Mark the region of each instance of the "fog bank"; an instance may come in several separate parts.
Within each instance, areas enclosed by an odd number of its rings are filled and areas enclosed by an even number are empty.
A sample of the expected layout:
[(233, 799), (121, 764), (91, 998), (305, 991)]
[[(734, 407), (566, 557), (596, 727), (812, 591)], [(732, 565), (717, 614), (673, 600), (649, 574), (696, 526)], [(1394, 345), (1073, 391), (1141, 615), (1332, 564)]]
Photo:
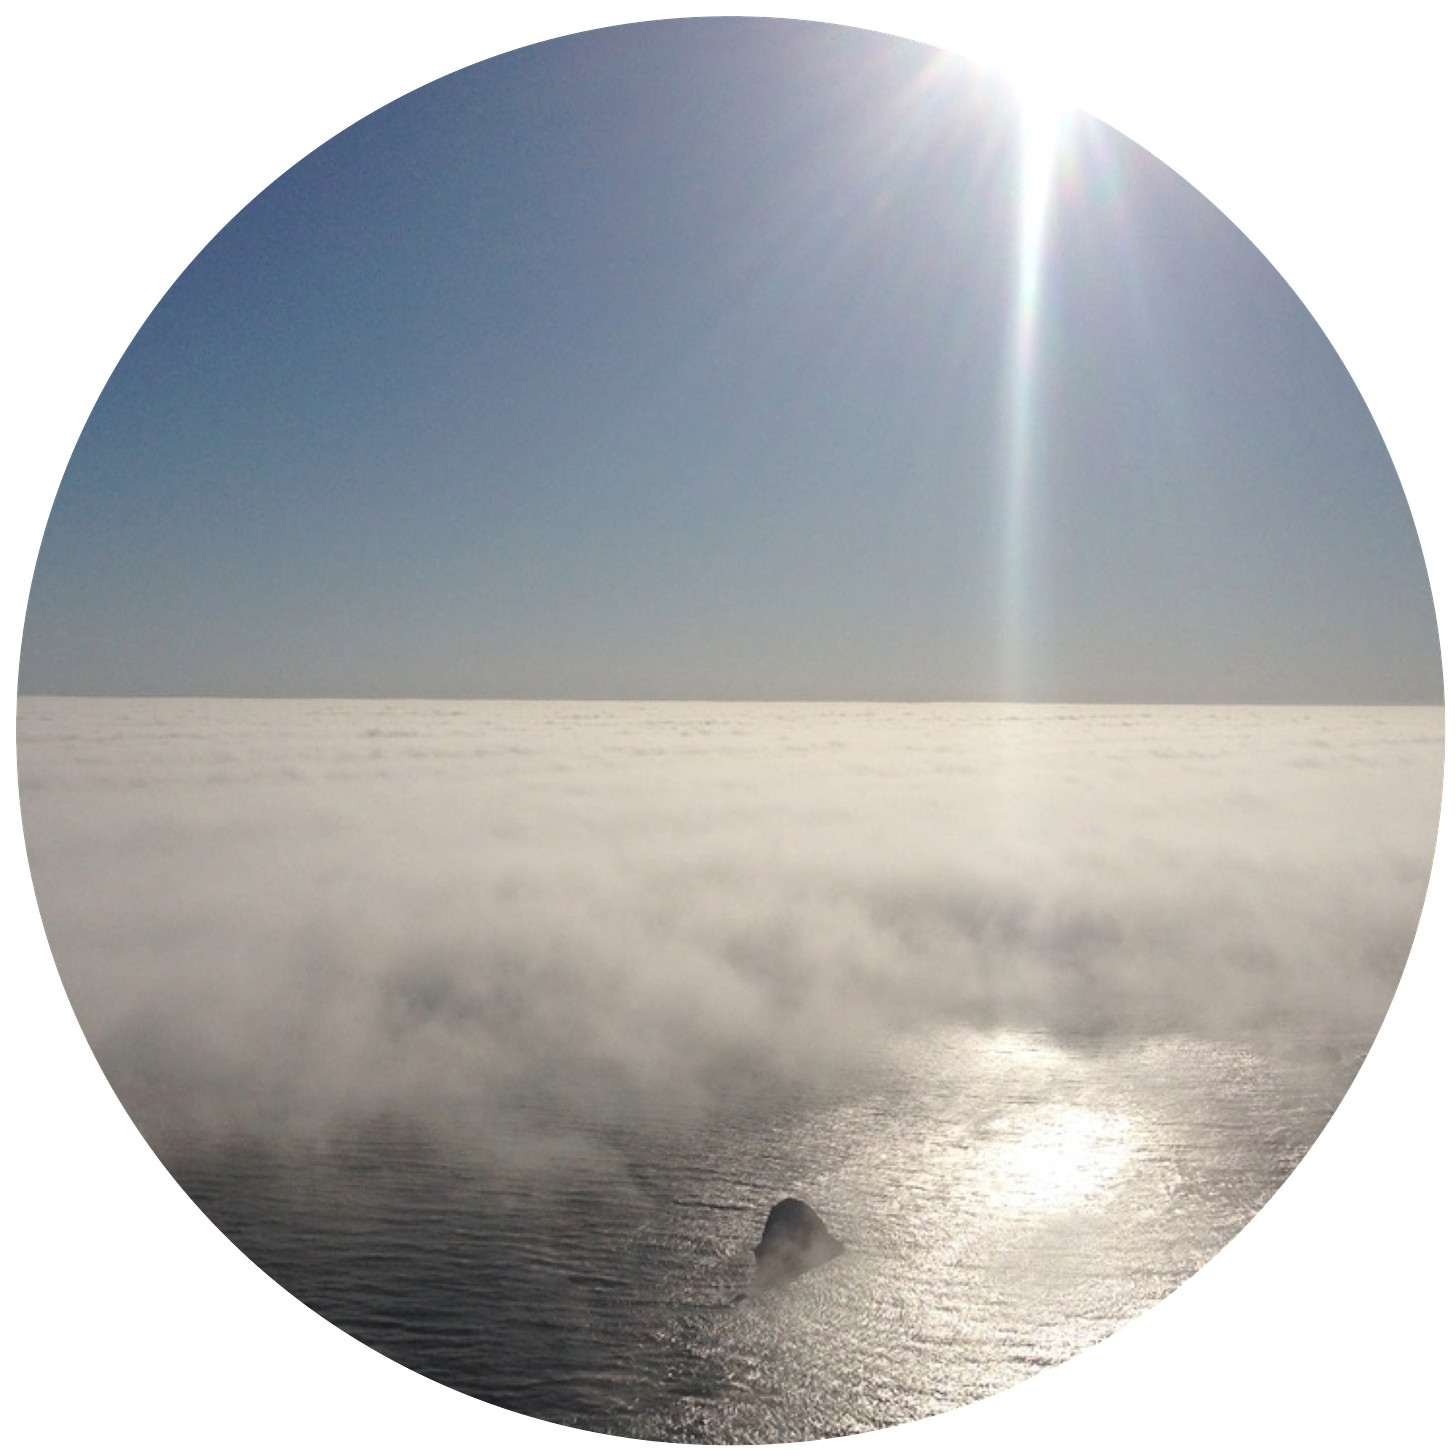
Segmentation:
[(50, 942), (80, 1024), (124, 1104), (154, 1141), (198, 1127), (323, 1131), (343, 1117), (402, 1114), (481, 1146), (521, 1119), (706, 1116), (729, 1089), (785, 1079), (832, 1089), (895, 1033), (950, 1019), (1057, 1033), (1171, 1031), (1202, 1035), (1373, 1036), (1408, 955), (1429, 874), (1439, 805), (1443, 722), (1441, 709), (1081, 708), (972, 706), (273, 702), (25, 699), (19, 705), (21, 792), (29, 857)]

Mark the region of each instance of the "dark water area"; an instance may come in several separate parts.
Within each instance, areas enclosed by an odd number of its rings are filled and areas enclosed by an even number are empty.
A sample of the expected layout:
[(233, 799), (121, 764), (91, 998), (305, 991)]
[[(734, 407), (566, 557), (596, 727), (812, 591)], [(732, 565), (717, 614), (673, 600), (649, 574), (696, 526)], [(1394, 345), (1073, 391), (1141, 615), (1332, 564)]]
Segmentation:
[[(221, 1230), (283, 1287), (346, 1332), (422, 1375), (512, 1411), (598, 1432), (674, 1442), (787, 1442), (873, 1430), (953, 1409), (1015, 1384), (1099, 1341), (1173, 1290), (1226, 1244), (1275, 1191), (1319, 1133), (1359, 1066), (1365, 1044), (1325, 1040), (1264, 1046), (1176, 1037), (1069, 1041), (952, 1030), (904, 1041), (837, 1096), (744, 1091), (705, 1121), (662, 1116), (554, 1127), (549, 1110), (521, 1117), (514, 1156), (497, 1136), (488, 1151), (394, 1118), (356, 1124), (305, 1142), (230, 1136), (170, 1149), (165, 1157), (174, 1176)], [(752, 1291), (753, 1251), (769, 1207), (789, 1193), (809, 1199), (849, 1251), (780, 1288)]]

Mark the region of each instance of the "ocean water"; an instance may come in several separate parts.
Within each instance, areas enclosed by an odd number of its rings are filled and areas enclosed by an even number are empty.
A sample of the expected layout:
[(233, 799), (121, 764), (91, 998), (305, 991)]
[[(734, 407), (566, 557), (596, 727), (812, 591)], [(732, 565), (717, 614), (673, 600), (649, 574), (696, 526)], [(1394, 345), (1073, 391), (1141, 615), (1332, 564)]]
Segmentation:
[[(960, 1407), (1074, 1356), (1157, 1303), (1228, 1243), (1277, 1189), (1327, 1123), (1375, 1036), (1408, 955), (1431, 867), (1445, 736), (1441, 710), (828, 705), (263, 702), (21, 699), (17, 739), (27, 851), (50, 946), (81, 1027), (121, 1102), (183, 1189), (239, 1248), (291, 1293), (349, 1334), (427, 1377), (507, 1409), (598, 1432), (681, 1442), (789, 1442), (877, 1429)], [(786, 1195), (810, 1200), (848, 1252), (781, 1288), (752, 1290), (753, 1249), (770, 1206)]]
[[(359, 1126), (321, 1146), (284, 1146), (241, 1137), (196, 1147), (172, 1161), (173, 1174), (207, 1214), (267, 1273), (340, 1328), (423, 1375), (513, 1411), (594, 1431), (656, 1440), (717, 1443), (797, 1441), (874, 1430), (946, 1411), (1013, 1385), (1097, 1342), (1171, 1292), (1231, 1239), (1286, 1177), (1326, 1121), (1360, 1062), (1358, 1046), (1328, 1044), (1281, 1048), (1276, 1058), (1247, 1045), (1169, 1038), (1062, 1043), (1039, 1037), (949, 1030), (893, 1049), (850, 1096), (799, 1102), (748, 1098), (688, 1135), (675, 1126), (580, 1126), (581, 1155), (545, 1166), (480, 1164), (403, 1125)], [(752, 1291), (752, 1248), (771, 1203), (788, 1193), (807, 1196), (850, 1248), (841, 1258), (771, 1291)]]

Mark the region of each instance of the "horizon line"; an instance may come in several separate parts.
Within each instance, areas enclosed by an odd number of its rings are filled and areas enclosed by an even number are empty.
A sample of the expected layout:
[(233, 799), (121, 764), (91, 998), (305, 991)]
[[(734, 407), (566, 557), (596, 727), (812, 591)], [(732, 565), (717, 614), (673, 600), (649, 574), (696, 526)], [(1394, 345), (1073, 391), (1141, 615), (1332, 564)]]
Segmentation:
[(1220, 708), (1445, 708), (1444, 697), (1434, 700), (1388, 699), (1379, 700), (1269, 699), (1093, 699), (929, 697), (723, 697), (700, 695), (630, 697), (605, 694), (530, 696), (512, 694), (322, 693), (184, 692), (146, 691), (138, 692), (16, 691), (16, 699), (58, 698), (97, 701), (342, 702), (628, 704), (696, 704), (718, 706), (913, 706), (1133, 708), (1162, 707)]

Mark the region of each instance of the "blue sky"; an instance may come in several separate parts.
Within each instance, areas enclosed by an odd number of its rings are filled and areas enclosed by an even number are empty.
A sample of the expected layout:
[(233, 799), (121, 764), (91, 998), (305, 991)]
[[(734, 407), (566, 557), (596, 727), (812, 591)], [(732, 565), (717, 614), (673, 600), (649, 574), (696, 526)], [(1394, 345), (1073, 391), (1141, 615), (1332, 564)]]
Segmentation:
[(884, 36), (808, 24), (722, 20), (631, 26), (549, 42), (469, 68), (383, 108), (304, 160), (240, 213), (179, 279), (116, 368), (62, 481), (36, 569), (21, 664), (21, 691), (417, 696), (1026, 699), (1074, 701), (1440, 701), (1441, 677), (1431, 596), (1409, 510), (1374, 423), (1320, 328), (1254, 247), (1205, 200), (1145, 152), (1088, 117), (1063, 118), (1039, 249), (1024, 248), (1025, 121), (1013, 95), (958, 59)]

